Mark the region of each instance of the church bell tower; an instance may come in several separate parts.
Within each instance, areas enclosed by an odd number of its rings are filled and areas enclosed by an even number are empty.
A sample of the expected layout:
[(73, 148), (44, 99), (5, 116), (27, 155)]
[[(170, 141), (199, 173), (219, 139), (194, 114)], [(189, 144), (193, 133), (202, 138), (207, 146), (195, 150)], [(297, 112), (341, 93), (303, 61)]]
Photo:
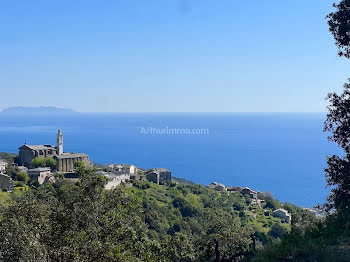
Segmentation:
[(57, 143), (58, 155), (62, 155), (63, 153), (63, 139), (62, 130), (60, 129), (58, 130), (57, 139)]

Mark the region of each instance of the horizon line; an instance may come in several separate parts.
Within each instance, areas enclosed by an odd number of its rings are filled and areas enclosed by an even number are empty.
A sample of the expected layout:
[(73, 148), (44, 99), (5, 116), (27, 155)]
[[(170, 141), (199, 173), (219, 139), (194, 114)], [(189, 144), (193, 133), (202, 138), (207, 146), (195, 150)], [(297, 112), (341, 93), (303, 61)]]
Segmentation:
[[(328, 111), (137, 111), (133, 112), (121, 111), (80, 111), (70, 108), (51, 106), (11, 106), (13, 107), (2, 108), (0, 113), (8, 113), (7, 110), (12, 109), (52, 109), (70, 111), (69, 113), (72, 114), (76, 113), (81, 114), (324, 114)], [(35, 112), (35, 114), (45, 114), (45, 112)], [(9, 114), (15, 114), (20, 112), (9, 112)], [(58, 113), (64, 113), (62, 112), (55, 112)]]

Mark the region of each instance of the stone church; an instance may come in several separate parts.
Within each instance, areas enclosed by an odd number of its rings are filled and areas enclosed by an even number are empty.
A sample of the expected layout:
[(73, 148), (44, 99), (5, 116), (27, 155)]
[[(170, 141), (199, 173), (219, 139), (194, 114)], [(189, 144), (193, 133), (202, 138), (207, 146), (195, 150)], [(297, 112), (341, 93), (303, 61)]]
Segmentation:
[(40, 145), (29, 145), (26, 143), (19, 148), (19, 155), (18, 159), (20, 165), (25, 166), (29, 168), (32, 160), (37, 157), (53, 157), (57, 162), (57, 166), (56, 168), (58, 172), (74, 172), (74, 164), (77, 162), (82, 162), (88, 167), (92, 167), (92, 163), (89, 159), (89, 155), (82, 153), (71, 153), (63, 152), (63, 135), (61, 130), (58, 130), (57, 138), (57, 142), (56, 147), (48, 144)]

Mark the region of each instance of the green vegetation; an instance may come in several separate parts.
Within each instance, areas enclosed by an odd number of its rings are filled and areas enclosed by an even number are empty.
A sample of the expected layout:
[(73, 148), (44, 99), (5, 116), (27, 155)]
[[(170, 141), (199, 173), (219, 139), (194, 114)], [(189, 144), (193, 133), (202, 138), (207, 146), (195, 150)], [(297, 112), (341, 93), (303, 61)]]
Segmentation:
[(176, 183), (187, 184), (191, 185), (195, 185), (195, 183), (189, 180), (188, 180), (181, 178), (176, 177), (172, 177), (172, 181)]
[(239, 193), (220, 193), (204, 186), (172, 183), (166, 186), (159, 186), (150, 182), (135, 183), (130, 187), (121, 186), (113, 190), (104, 190), (106, 179), (102, 176), (96, 175), (95, 171), (82, 166), (77, 168), (80, 180), (76, 183), (60, 179), (53, 186), (49, 183), (31, 189), (13, 197), (14, 193), (2, 193), (0, 200), (3, 204), (0, 210), (0, 261), (28, 261), (32, 259), (41, 260), (45, 258), (51, 261), (235, 261), (239, 258), (249, 258), (263, 245), (277, 241), (282, 234), (278, 235), (281, 231), (286, 232), (290, 230), (290, 225), (277, 218), (267, 215), (256, 205), (247, 203), (247, 199)]
[(30, 179), (27, 173), (22, 171), (18, 172), (15, 175), (15, 180), (23, 182), (24, 184), (28, 184), (27, 183)]
[[(325, 131), (330, 133), (329, 139), (339, 145), (343, 150), (342, 156), (335, 155), (328, 157), (325, 171), (327, 184), (331, 189), (327, 203), (319, 208), (324, 210), (328, 216), (321, 219), (317, 218), (310, 212), (288, 203), (281, 203), (273, 198), (270, 193), (259, 193), (257, 198), (265, 200), (264, 209), (260, 208), (259, 204), (249, 198), (238, 193), (217, 192), (212, 189), (177, 178), (170, 185), (160, 186), (147, 182), (133, 183), (133, 187), (121, 186), (113, 190), (103, 190), (107, 179), (80, 164), (76, 165), (80, 179), (75, 183), (63, 179), (57, 174), (57, 184), (33, 185), (28, 189), (28, 177), (16, 168), (9, 165), (7, 172), (15, 181), (15, 192), (0, 192), (0, 261), (102, 261), (140, 261), (199, 262), (203, 261), (224, 262), (234, 261), (267, 262), (350, 262), (350, 85), (350, 81), (344, 85), (344, 91), (340, 95), (333, 93), (328, 95), (329, 111), (325, 124)], [(341, 0), (339, 4), (335, 4), (336, 11), (327, 16), (330, 30), (334, 37), (341, 57), (350, 58), (350, 0)], [(272, 216), (272, 211), (281, 207), (292, 213), (292, 225)], [(53, 161), (48, 159), (33, 159), (32, 167), (55, 166)], [(11, 163), (14, 155), (0, 155)]]
[(39, 157), (35, 157), (31, 162), (31, 166), (32, 168), (43, 167), (49, 167), (52, 169), (50, 170), (55, 170), (57, 165), (57, 161), (51, 157), (47, 157), (43, 158)]

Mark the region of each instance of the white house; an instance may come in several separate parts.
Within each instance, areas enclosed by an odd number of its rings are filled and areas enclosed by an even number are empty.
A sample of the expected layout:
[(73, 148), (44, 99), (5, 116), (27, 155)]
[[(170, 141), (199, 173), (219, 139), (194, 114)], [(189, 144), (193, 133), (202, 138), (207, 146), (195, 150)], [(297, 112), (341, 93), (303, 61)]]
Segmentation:
[(281, 209), (276, 209), (278, 210), (273, 211), (273, 215), (274, 217), (278, 217), (284, 219), (287, 223), (291, 223), (291, 215), (287, 210), (280, 208)]
[(124, 174), (128, 174), (130, 175), (137, 174), (137, 169), (138, 169), (135, 165), (119, 164), (110, 164), (106, 165), (112, 170), (112, 173), (119, 175)]
[(6, 161), (0, 160), (0, 173), (4, 173), (8, 165), (8, 163)]
[(222, 184), (217, 182), (212, 182), (209, 186), (209, 188), (212, 188), (217, 191), (220, 192), (226, 191), (226, 189), (225, 185)]
[(105, 189), (113, 189), (115, 188), (122, 183), (126, 183), (128, 179), (129, 181), (130, 179), (130, 174), (126, 173), (120, 174), (115, 174), (110, 172), (98, 171), (97, 174), (105, 176), (108, 180), (107, 184), (105, 185)]

